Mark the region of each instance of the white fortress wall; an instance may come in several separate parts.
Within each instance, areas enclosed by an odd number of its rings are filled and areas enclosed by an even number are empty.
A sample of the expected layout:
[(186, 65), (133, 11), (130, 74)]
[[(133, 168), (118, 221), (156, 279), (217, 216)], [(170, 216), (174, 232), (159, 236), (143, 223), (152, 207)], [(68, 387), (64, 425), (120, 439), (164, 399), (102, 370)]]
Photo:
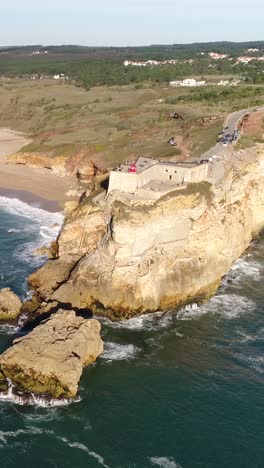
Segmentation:
[(110, 192), (114, 190), (117, 190), (125, 192), (132, 193), (136, 192), (138, 185), (138, 181), (137, 174), (135, 173), (128, 173), (116, 171), (111, 171), (110, 173), (109, 184), (108, 192)]
[(208, 178), (209, 164), (198, 164), (200, 165), (191, 168), (187, 171), (189, 172), (188, 179), (186, 179), (186, 181), (195, 183), (196, 182), (206, 181)]
[(222, 164), (218, 162), (214, 162), (214, 163), (210, 165), (209, 171), (208, 173), (208, 177), (211, 178), (212, 183), (216, 183), (221, 180), (224, 176), (225, 172), (223, 164)]
[(138, 187), (144, 185), (152, 180), (162, 180), (175, 182), (175, 184), (180, 184), (188, 182), (200, 182), (208, 179), (208, 172), (209, 164), (199, 164), (195, 166), (188, 166), (186, 167), (178, 165), (172, 164), (163, 164), (157, 164), (138, 174)]
[(205, 181), (209, 178), (222, 178), (222, 166), (213, 164), (199, 164), (195, 166), (187, 165), (181, 165), (161, 163), (158, 163), (138, 173), (132, 173), (117, 171), (111, 171), (110, 176), (108, 193), (114, 190), (129, 193), (135, 193), (138, 189), (154, 180), (165, 181), (170, 181), (175, 184), (180, 184)]
[(173, 165), (166, 166), (164, 165), (157, 164), (138, 174), (138, 187), (145, 185), (153, 180), (162, 180), (166, 181), (170, 180), (176, 184), (182, 183), (182, 173), (181, 169)]

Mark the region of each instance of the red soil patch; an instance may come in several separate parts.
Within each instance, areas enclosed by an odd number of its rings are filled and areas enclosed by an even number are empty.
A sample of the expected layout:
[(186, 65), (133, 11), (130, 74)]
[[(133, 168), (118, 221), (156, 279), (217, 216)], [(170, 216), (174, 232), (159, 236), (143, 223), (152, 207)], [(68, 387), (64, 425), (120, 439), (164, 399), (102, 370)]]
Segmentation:
[(246, 134), (254, 135), (255, 136), (259, 136), (261, 139), (264, 135), (264, 112), (263, 110), (255, 112), (252, 112), (244, 122), (243, 128), (243, 132)]

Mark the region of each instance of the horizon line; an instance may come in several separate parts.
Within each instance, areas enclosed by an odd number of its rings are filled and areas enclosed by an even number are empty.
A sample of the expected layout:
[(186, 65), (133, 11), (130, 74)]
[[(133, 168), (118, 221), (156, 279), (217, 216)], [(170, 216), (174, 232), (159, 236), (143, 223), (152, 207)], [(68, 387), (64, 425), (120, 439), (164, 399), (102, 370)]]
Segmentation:
[(264, 39), (255, 39), (244, 41), (220, 40), (205, 41), (203, 42), (195, 41), (193, 42), (157, 43), (137, 45), (89, 45), (74, 43), (76, 44), (70, 43), (61, 43), (39, 44), (33, 43), (19, 44), (21, 45), (16, 44), (0, 45), (0, 49), (7, 48), (39, 47), (43, 48), (46, 47), (72, 47), (95, 48), (138, 48), (145, 47), (174, 46), (196, 45), (217, 44), (241, 44), (260, 43), (264, 43)]

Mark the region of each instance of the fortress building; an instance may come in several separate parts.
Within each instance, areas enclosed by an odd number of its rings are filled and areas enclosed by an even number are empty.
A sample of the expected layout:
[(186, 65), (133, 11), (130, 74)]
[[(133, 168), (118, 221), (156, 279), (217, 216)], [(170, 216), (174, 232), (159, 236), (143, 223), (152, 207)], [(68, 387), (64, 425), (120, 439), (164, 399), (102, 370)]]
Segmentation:
[(140, 156), (136, 161), (130, 164), (122, 164), (114, 170), (110, 172), (108, 195), (112, 192), (116, 191), (144, 198), (160, 198), (163, 194), (173, 190), (189, 183), (198, 183), (203, 181), (207, 181), (214, 184), (224, 176), (224, 169), (222, 165), (214, 161), (192, 162), (182, 162), (164, 161)]

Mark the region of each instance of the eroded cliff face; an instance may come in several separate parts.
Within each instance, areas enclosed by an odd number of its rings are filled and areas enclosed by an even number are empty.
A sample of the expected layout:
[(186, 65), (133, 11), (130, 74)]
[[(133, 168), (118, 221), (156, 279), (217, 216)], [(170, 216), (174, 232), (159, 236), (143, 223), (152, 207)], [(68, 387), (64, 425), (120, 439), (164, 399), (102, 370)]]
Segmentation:
[(106, 315), (112, 318), (130, 317), (143, 312), (170, 309), (192, 301), (199, 301), (205, 299), (216, 291), (223, 275), (227, 273), (233, 263), (249, 245), (253, 236), (257, 235), (264, 226), (264, 149), (260, 147), (231, 156), (225, 163), (225, 178), (215, 186), (205, 183), (191, 184), (185, 189), (175, 191), (156, 201), (146, 205), (138, 203), (133, 205), (117, 201), (103, 210), (94, 205), (91, 197), (83, 202), (67, 219), (63, 230), (58, 240), (58, 259), (49, 262), (30, 277), (30, 283), (35, 289), (32, 310), (36, 313), (47, 312), (57, 304), (69, 304), (73, 307), (90, 309), (94, 312)]
[(104, 170), (98, 168), (95, 163), (91, 160), (87, 154), (80, 152), (70, 157), (66, 157), (63, 155), (53, 156), (51, 151), (50, 153), (26, 152), (18, 152), (8, 157), (8, 163), (24, 165), (28, 167), (37, 168), (48, 169), (59, 176), (74, 175), (78, 173), (78, 178), (86, 182), (92, 182), (98, 174), (104, 173)]

